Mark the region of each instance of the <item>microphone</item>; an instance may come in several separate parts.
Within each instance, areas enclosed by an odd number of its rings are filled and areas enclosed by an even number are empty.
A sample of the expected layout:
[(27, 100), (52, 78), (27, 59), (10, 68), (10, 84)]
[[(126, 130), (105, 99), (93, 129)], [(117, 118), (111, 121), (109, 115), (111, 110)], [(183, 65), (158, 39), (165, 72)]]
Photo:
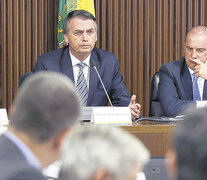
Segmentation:
[(96, 67), (96, 65), (94, 61), (91, 61), (91, 64), (92, 66), (95, 70), (101, 83), (105, 93), (109, 102), (112, 107), (113, 107), (112, 103), (107, 92), (102, 80), (98, 71)]

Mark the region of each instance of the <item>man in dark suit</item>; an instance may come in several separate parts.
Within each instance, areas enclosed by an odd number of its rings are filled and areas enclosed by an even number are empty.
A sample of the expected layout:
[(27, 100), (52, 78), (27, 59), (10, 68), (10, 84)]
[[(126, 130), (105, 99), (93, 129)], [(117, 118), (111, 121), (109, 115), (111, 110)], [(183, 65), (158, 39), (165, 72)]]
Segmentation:
[(42, 73), (37, 73), (29, 77), (22, 86), (19, 91), (10, 116), (10, 121), (8, 129), (5, 133), (0, 136), (0, 180), (44, 180), (46, 179), (42, 172), (42, 168), (47, 166), (59, 158), (59, 150), (63, 139), (77, 121), (80, 111), (80, 106), (79, 101), (72, 83), (67, 77), (59, 73), (51, 72), (40, 72)]
[(87, 84), (86, 90), (88, 91), (83, 94), (85, 102), (81, 104), (88, 106), (108, 106), (108, 100), (102, 85), (94, 68), (95, 65), (102, 79), (113, 105), (116, 106), (129, 106), (131, 109), (132, 118), (135, 119), (140, 115), (140, 110), (141, 106), (136, 102), (136, 97), (134, 94), (131, 99), (131, 101), (122, 76), (120, 71), (120, 67), (116, 56), (110, 53), (94, 47), (97, 40), (97, 29), (96, 20), (94, 16), (88, 12), (84, 10), (76, 10), (69, 13), (63, 24), (63, 30), (65, 41), (70, 45), (60, 49), (44, 54), (38, 58), (35, 69), (36, 72), (41, 70), (52, 71), (60, 72), (66, 75), (72, 80), (73, 80), (76, 86), (78, 86), (79, 73), (82, 71), (79, 68), (79, 64), (83, 64), (84, 84)]
[(190, 106), (197, 108), (198, 107), (206, 106), (207, 94), (207, 62), (206, 64), (207, 56), (207, 27), (203, 26), (196, 26), (189, 31), (186, 38), (186, 42), (184, 44), (184, 56), (179, 61), (175, 61), (162, 65), (160, 69), (160, 77), (159, 88), (158, 92), (160, 101), (161, 102), (161, 106), (166, 116), (175, 116), (182, 112)]

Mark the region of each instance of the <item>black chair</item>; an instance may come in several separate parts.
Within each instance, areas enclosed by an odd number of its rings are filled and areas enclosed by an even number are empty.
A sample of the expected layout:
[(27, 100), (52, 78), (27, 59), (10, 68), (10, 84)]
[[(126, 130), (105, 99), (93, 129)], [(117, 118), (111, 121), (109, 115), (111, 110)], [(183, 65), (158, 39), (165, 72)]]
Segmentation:
[(159, 117), (160, 116), (164, 116), (164, 114), (161, 107), (159, 100), (158, 93), (159, 77), (159, 72), (156, 72), (153, 76), (151, 83), (150, 101), (150, 107), (149, 116), (155, 116)]
[(166, 165), (165, 160), (165, 158), (163, 157), (159, 157), (159, 156), (157, 157), (151, 157), (150, 161), (145, 165), (144, 170), (143, 168), (146, 178), (146, 180), (172, 180), (174, 179), (170, 176), (169, 176)]
[(19, 89), (20, 87), (23, 83), (25, 80), (26, 79), (32, 74), (32, 72), (28, 72), (24, 74), (19, 78), (18, 85)]

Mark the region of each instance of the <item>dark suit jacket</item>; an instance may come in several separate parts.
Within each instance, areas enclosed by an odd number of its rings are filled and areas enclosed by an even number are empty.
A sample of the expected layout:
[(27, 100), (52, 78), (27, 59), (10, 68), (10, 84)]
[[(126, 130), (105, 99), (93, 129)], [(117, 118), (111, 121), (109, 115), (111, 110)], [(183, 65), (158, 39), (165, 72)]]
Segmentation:
[[(122, 76), (120, 72), (120, 67), (116, 56), (110, 53), (97, 48), (93, 48), (95, 49), (91, 52), (91, 57), (90, 61), (94, 61), (99, 72), (108, 93), (114, 106), (128, 106), (130, 101), (130, 97), (127, 90)], [(72, 64), (69, 52), (69, 48), (67, 45), (66, 47), (50, 52), (44, 54), (38, 58), (36, 63), (35, 72), (43, 70), (60, 72), (66, 75), (74, 82)], [(94, 68), (90, 66), (89, 92), (87, 106), (108, 106), (108, 100)]]
[(9, 140), (6, 136), (2, 135), (0, 137), (0, 180), (46, 180), (46, 179), (41, 172), (27, 164), (27, 163), (24, 157), (20, 151), (14, 143)]
[[(190, 105), (196, 107), (196, 102), (193, 101), (192, 79), (187, 65), (185, 61), (185, 57), (182, 57), (181, 60), (175, 61), (162, 65), (160, 69), (160, 76), (159, 89), (158, 91), (160, 103), (165, 115), (168, 116), (175, 116), (187, 109)], [(205, 79), (204, 85), (203, 96), (203, 100), (207, 100), (207, 82)]]

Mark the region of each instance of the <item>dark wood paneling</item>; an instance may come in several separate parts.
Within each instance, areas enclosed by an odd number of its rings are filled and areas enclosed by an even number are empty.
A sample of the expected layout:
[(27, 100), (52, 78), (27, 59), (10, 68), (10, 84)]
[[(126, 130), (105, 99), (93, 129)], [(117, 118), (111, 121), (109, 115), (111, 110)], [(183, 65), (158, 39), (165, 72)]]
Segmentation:
[[(207, 4), (204, 0), (111, 0), (95, 0), (97, 22), (98, 24), (98, 37), (97, 46), (113, 53), (117, 56), (120, 63), (120, 67), (130, 94), (136, 94), (138, 101), (142, 106), (142, 115), (148, 116), (149, 108), (149, 98), (151, 77), (159, 68), (164, 63), (179, 59), (183, 54), (183, 43), (186, 33), (192, 26), (202, 24), (207, 24), (206, 12)], [(12, 102), (16, 94), (18, 86), (18, 80), (21, 75), (33, 69), (38, 56), (45, 52), (56, 49), (57, 20), (58, 16), (58, 0), (1, 0), (0, 3), (0, 58), (0, 107), (7, 108)]]
[(20, 76), (26, 72), (31, 71), (34, 67), (37, 57), (43, 53), (56, 48), (56, 41), (58, 6), (58, 0), (0, 0), (0, 10), (1, 14), (0, 21), (0, 25), (1, 29), (0, 34), (1, 39), (0, 40), (0, 80), (0, 108), (8, 108), (14, 99), (17, 92), (18, 86), (18, 81)]

